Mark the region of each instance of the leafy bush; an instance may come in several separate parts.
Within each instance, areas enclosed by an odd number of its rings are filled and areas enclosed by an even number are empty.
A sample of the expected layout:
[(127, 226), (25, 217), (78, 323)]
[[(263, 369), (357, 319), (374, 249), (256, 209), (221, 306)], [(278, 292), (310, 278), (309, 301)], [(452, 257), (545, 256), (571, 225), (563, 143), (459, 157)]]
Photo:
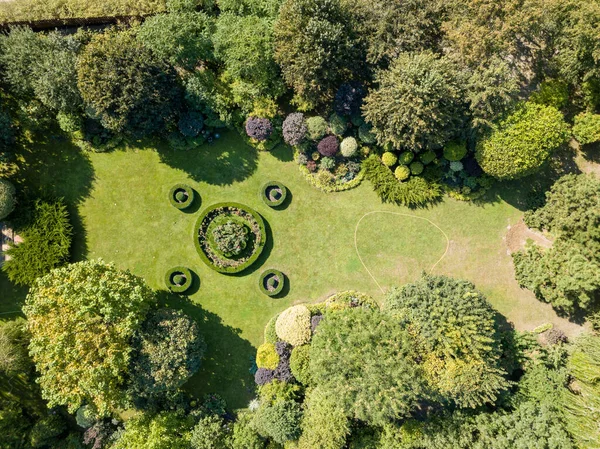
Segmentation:
[(415, 155), (413, 152), (409, 151), (405, 151), (400, 154), (398, 158), (398, 163), (404, 165), (409, 165), (414, 159)]
[(347, 137), (342, 140), (340, 146), (341, 154), (345, 157), (349, 158), (355, 155), (358, 149), (358, 143), (354, 137)]
[(338, 114), (334, 113), (329, 118), (329, 128), (333, 134), (341, 136), (345, 133), (348, 127), (348, 123), (346, 119)]
[(548, 331), (545, 336), (545, 339), (548, 345), (555, 345), (568, 342), (568, 338), (564, 332), (558, 329), (553, 328)]
[(276, 332), (278, 337), (282, 340), (294, 346), (299, 346), (308, 343), (311, 337), (310, 325), (311, 315), (307, 307), (303, 305), (297, 305), (289, 308), (282, 312), (277, 319), (276, 324)]
[(366, 123), (363, 124), (358, 127), (358, 136), (360, 141), (366, 144), (374, 144), (376, 141), (376, 136), (373, 132), (372, 130), (372, 126)]
[(324, 138), (318, 143), (317, 148), (320, 154), (324, 156), (331, 157), (335, 156), (338, 150), (339, 146), (339, 142), (336, 136), (331, 135)]
[(302, 113), (290, 113), (284, 121), (282, 127), (283, 136), (286, 143), (293, 146), (300, 144), (307, 134), (308, 130), (307, 124)]
[(265, 343), (258, 347), (256, 361), (258, 368), (263, 368), (271, 370), (275, 369), (279, 363), (279, 356), (276, 351), (274, 345), (270, 343)]
[(465, 142), (449, 142), (444, 148), (444, 158), (450, 161), (459, 161), (465, 157), (467, 153), (467, 148)]
[(328, 125), (326, 121), (323, 117), (317, 116), (307, 118), (306, 125), (309, 138), (315, 141), (320, 140), (327, 133), (328, 129)]
[(363, 99), (366, 93), (364, 87), (357, 83), (345, 83), (340, 86), (335, 95), (334, 102), (334, 109), (337, 114), (343, 116), (352, 116), (360, 114)]
[(398, 159), (395, 153), (391, 152), (386, 152), (381, 156), (381, 160), (384, 165), (388, 167), (395, 165), (398, 160)]
[(419, 175), (423, 172), (424, 168), (424, 166), (421, 162), (415, 161), (410, 164), (410, 171), (412, 175)]
[(408, 179), (411, 173), (411, 169), (408, 166), (404, 165), (400, 165), (395, 169), (394, 174), (394, 176), (400, 181), (404, 181)]
[(16, 192), (15, 188), (13, 184), (7, 180), (0, 178), (0, 220), (6, 217), (14, 210), (16, 202)]
[(345, 310), (349, 308), (360, 307), (375, 309), (379, 308), (377, 302), (370, 296), (360, 292), (352, 290), (337, 293), (328, 297), (325, 303), (326, 311), (334, 311)]
[(277, 443), (282, 445), (288, 441), (297, 439), (300, 435), (300, 421), (302, 412), (299, 404), (294, 401), (283, 401), (279, 400), (272, 404), (261, 406), (255, 413), (253, 422), (255, 427), (262, 436), (270, 438)]
[(220, 252), (224, 254), (226, 257), (230, 257), (238, 255), (246, 248), (248, 237), (248, 228), (242, 224), (233, 221), (229, 221), (221, 225), (215, 227), (212, 232), (212, 236)]
[(69, 133), (74, 133), (81, 130), (83, 126), (83, 119), (79, 114), (60, 111), (57, 115), (57, 121), (59, 126), (62, 131)]
[(273, 131), (273, 126), (270, 120), (265, 118), (249, 117), (246, 122), (245, 128), (248, 136), (258, 141), (263, 141), (268, 139), (271, 135)]
[(458, 172), (462, 171), (464, 167), (462, 162), (460, 161), (452, 161), (451, 163), (450, 161), (449, 167), (452, 172)]
[(207, 414), (209, 415), (202, 416), (192, 431), (190, 441), (190, 449), (219, 449), (227, 446), (228, 434), (227, 426), (221, 417), (213, 414)]
[(196, 111), (189, 111), (182, 114), (178, 121), (178, 128), (180, 132), (183, 136), (190, 137), (196, 137), (202, 131), (204, 124), (204, 120), (202, 114)]
[(275, 377), (279, 380), (283, 382), (292, 382), (294, 379), (291, 369), (290, 365), (291, 349), (292, 349), (290, 345), (284, 341), (278, 341), (275, 345), (276, 352), (279, 356), (279, 363), (277, 367), (274, 372)]
[(594, 114), (587, 111), (576, 116), (574, 120), (573, 134), (579, 143), (583, 145), (594, 143), (600, 141), (600, 114)]
[(33, 222), (20, 233), (24, 241), (8, 249), (5, 254), (11, 258), (3, 264), (2, 269), (7, 275), (11, 281), (19, 285), (32, 285), (37, 278), (45, 275), (55, 268), (68, 262), (70, 255), (70, 249), (72, 237), (72, 227), (69, 221), (69, 215), (65, 204), (61, 201), (49, 203), (38, 200), (34, 205)]
[(484, 171), (494, 177), (500, 179), (517, 179), (535, 173), (542, 165), (551, 153), (563, 144), (569, 136), (568, 126), (564, 121), (563, 115), (555, 108), (550, 106), (544, 106), (529, 102), (524, 105), (494, 128), (490, 136), (480, 141), (477, 146), (476, 154), (477, 160)]
[(569, 88), (567, 83), (561, 80), (545, 80), (540, 84), (539, 89), (531, 95), (531, 101), (538, 104), (553, 107), (560, 110), (567, 105), (569, 98)]
[(321, 169), (331, 171), (335, 166), (335, 161), (336, 160), (331, 157), (323, 157), (321, 160), (320, 167)]
[(310, 345), (302, 345), (294, 348), (291, 353), (290, 364), (291, 371), (295, 379), (299, 382), (305, 385), (308, 385), (310, 380), (309, 366), (310, 356)]
[(436, 158), (436, 153), (430, 150), (425, 152), (420, 155), (420, 160), (423, 164), (427, 165), (434, 161)]
[(77, 410), (76, 415), (76, 422), (78, 426), (84, 429), (88, 429), (90, 427), (96, 422), (97, 418), (95, 410), (90, 405), (84, 405)]
[(273, 344), (277, 343), (278, 339), (276, 331), (276, 321), (278, 317), (278, 315), (277, 315), (272, 318), (269, 321), (265, 327), (264, 332), (264, 339), (265, 343), (269, 343)]
[(262, 368), (258, 368), (254, 376), (255, 382), (259, 386), (267, 384), (271, 382), (275, 379), (275, 371), (273, 370)]
[(30, 432), (30, 443), (32, 448), (41, 448), (46, 447), (55, 442), (57, 437), (67, 430), (67, 425), (59, 414), (54, 414), (37, 421)]

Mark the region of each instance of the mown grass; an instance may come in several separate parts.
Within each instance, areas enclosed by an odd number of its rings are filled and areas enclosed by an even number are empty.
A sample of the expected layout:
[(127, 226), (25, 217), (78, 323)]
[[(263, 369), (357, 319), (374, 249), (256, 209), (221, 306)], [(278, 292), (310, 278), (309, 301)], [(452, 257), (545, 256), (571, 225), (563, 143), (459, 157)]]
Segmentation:
[[(366, 212), (389, 211), (413, 214), (430, 219), (443, 229), (450, 239), (449, 252), (433, 271), (470, 279), (486, 294), (494, 306), (520, 329), (531, 329), (545, 322), (553, 322), (568, 332), (570, 324), (558, 318), (548, 306), (540, 303), (528, 292), (519, 288), (515, 281), (510, 257), (503, 241), (507, 226), (520, 218), (523, 212), (500, 197), (511, 198), (506, 186), (491, 195), (492, 200), (480, 206), (448, 199), (432, 208), (413, 211), (392, 205), (382, 205), (367, 183), (352, 191), (325, 194), (308, 185), (291, 159), (290, 149), (280, 148), (271, 153), (257, 153), (233, 133), (228, 133), (216, 143), (193, 151), (176, 153), (165, 148), (131, 148), (104, 154), (81, 154), (64, 141), (25, 149), (21, 181), (21, 185), (32, 191), (48, 190), (69, 200), (78, 231), (75, 258), (102, 258), (145, 278), (152, 287), (159, 290), (162, 303), (185, 309), (200, 322), (208, 345), (207, 359), (201, 370), (186, 386), (195, 393), (218, 392), (234, 407), (243, 407), (251, 397), (254, 387), (250, 370), (256, 346), (261, 343), (263, 327), (272, 316), (294, 303), (318, 301), (337, 291), (352, 289), (366, 292), (380, 301), (384, 296), (361, 264), (354, 247), (355, 225)], [(364, 219), (357, 232), (360, 254), (378, 282), (385, 288), (411, 281), (433, 265), (445, 251), (446, 241), (440, 231), (423, 220), (386, 214), (373, 214)], [(212, 203), (234, 201), (249, 205), (264, 217), (270, 241), (257, 263), (241, 275), (221, 275), (202, 263), (193, 244), (193, 227), (200, 210)], [(169, 268), (180, 265), (189, 267), (197, 277), (191, 296), (184, 298), (164, 292), (164, 274)], [(269, 267), (284, 271), (290, 282), (289, 293), (281, 299), (270, 298), (260, 292), (258, 282), (260, 273)], [(260, 186), (271, 180), (284, 182), (290, 192), (288, 206), (275, 210), (265, 205), (260, 198)], [(168, 192), (175, 183), (189, 183), (201, 197), (190, 210), (182, 212), (169, 204)], [(1, 310), (14, 307), (19, 298), (3, 295)], [(55, 159), (69, 161), (63, 166), (51, 162)]]

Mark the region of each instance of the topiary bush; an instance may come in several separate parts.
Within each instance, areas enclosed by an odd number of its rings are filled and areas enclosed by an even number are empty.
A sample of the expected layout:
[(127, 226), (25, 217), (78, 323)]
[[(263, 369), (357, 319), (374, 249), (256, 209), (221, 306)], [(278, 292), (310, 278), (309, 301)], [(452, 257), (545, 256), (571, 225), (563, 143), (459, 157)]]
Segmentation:
[(423, 172), (424, 168), (424, 166), (421, 162), (415, 161), (410, 164), (410, 171), (412, 175), (419, 175)]
[(280, 206), (285, 202), (287, 195), (287, 190), (286, 186), (281, 183), (274, 181), (266, 182), (261, 189), (261, 198), (265, 204), (271, 207), (276, 207)]
[(294, 146), (299, 144), (303, 141), (307, 134), (308, 130), (306, 122), (302, 113), (292, 113), (287, 116), (282, 125), (282, 129), (284, 140), (287, 144)]
[(245, 129), (248, 136), (258, 141), (264, 141), (268, 139), (271, 135), (273, 131), (273, 126), (270, 120), (265, 118), (249, 117), (246, 122)]
[(183, 293), (187, 291), (191, 287), (193, 280), (192, 274), (190, 270), (185, 267), (179, 266), (168, 270), (165, 276), (165, 284), (167, 288), (171, 291), (175, 293)]
[(303, 385), (308, 385), (310, 381), (309, 365), (310, 359), (310, 345), (301, 345), (292, 349), (290, 360), (290, 369), (295, 379)]
[(574, 120), (573, 133), (574, 136), (579, 143), (583, 145), (594, 143), (600, 141), (600, 114), (594, 114), (587, 111), (576, 116)]
[(311, 337), (311, 314), (307, 307), (303, 305), (297, 305), (287, 309), (280, 314), (275, 325), (277, 335), (280, 339), (294, 346), (299, 346), (308, 343)]
[(399, 165), (395, 170), (394, 172), (394, 176), (400, 181), (404, 181), (410, 177), (411, 171), (409, 167), (405, 165)]
[(358, 143), (354, 137), (347, 137), (342, 140), (340, 146), (340, 150), (342, 155), (347, 158), (353, 157), (357, 153), (358, 147)]
[(202, 130), (204, 125), (204, 121), (203, 117), (201, 113), (196, 111), (189, 111), (182, 114), (179, 119), (178, 123), (178, 127), (179, 131), (183, 136), (188, 137), (195, 137), (199, 135)]
[(277, 270), (272, 269), (263, 272), (259, 279), (259, 287), (261, 291), (265, 294), (269, 296), (275, 296), (281, 293), (285, 285), (285, 275), (281, 272)]
[(173, 206), (180, 210), (184, 210), (190, 206), (194, 199), (194, 190), (189, 185), (183, 184), (177, 184), (170, 189), (169, 196), (169, 200)]
[(339, 143), (337, 137), (331, 135), (326, 137), (319, 141), (317, 148), (320, 154), (324, 156), (333, 157), (337, 152), (339, 148)]
[(9, 181), (5, 179), (0, 179), (0, 220), (6, 217), (14, 210), (16, 203), (16, 190), (13, 184)]
[(398, 160), (398, 159), (395, 153), (391, 152), (386, 152), (382, 155), (381, 160), (382, 162), (385, 166), (390, 167), (394, 165), (395, 165)]
[(405, 151), (400, 154), (398, 158), (398, 163), (404, 165), (409, 165), (414, 159), (414, 153), (410, 151)]
[(436, 159), (436, 153), (430, 150), (425, 152), (420, 155), (420, 160), (424, 165), (428, 165)]
[(467, 153), (466, 143), (449, 142), (445, 147), (443, 152), (444, 158), (450, 161), (459, 161), (465, 157)]
[(262, 368), (266, 369), (273, 370), (278, 366), (279, 362), (279, 356), (275, 349), (275, 345), (270, 343), (265, 343), (258, 347), (257, 351), (256, 362), (258, 368)]
[(346, 119), (338, 114), (334, 113), (329, 118), (329, 128), (333, 134), (341, 136), (345, 133), (348, 128), (348, 123)]
[(314, 116), (316, 117), (311, 117), (306, 120), (306, 125), (307, 127), (308, 137), (313, 140), (316, 141), (324, 137), (328, 130), (328, 125), (325, 119), (319, 116)]

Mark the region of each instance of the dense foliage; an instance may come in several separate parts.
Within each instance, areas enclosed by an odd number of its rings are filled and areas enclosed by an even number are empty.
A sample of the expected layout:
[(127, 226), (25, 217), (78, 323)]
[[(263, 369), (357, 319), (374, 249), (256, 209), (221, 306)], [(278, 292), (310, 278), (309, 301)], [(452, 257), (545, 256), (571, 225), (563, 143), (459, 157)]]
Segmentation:
[(0, 219), (4, 219), (6, 217), (14, 210), (16, 203), (16, 191), (14, 185), (9, 181), (4, 179), (0, 179)]

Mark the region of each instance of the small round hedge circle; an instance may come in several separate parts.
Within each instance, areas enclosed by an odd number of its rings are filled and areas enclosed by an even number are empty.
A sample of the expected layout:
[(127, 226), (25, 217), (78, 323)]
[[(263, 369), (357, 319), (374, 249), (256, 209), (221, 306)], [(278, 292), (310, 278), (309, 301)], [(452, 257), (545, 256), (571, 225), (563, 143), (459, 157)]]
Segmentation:
[(414, 157), (414, 153), (410, 151), (406, 151), (406, 152), (401, 153), (398, 159), (398, 163), (404, 165), (408, 165), (413, 161)]
[(169, 194), (169, 199), (172, 205), (177, 208), (181, 210), (185, 209), (190, 206), (194, 199), (194, 193), (193, 189), (189, 186), (185, 184), (178, 184), (173, 186)]
[(175, 293), (182, 293), (186, 291), (191, 287), (193, 279), (191, 272), (188, 268), (179, 266), (171, 269), (166, 273), (165, 278), (165, 283), (167, 288), (171, 291)]
[(420, 162), (416, 161), (410, 164), (410, 171), (412, 175), (420, 175), (423, 171), (424, 169), (424, 165)]
[[(194, 242), (197, 251), (202, 261), (217, 272), (229, 274), (241, 272), (252, 265), (258, 258), (262, 252), (266, 243), (266, 234), (264, 221), (258, 213), (245, 205), (231, 202), (214, 204), (205, 209), (198, 218), (194, 230)], [(249, 238), (243, 252), (232, 257), (228, 257), (221, 253), (211, 239), (213, 229), (220, 224), (228, 221), (236, 221), (241, 223), (249, 229)]]
[(391, 152), (386, 152), (382, 155), (381, 159), (383, 164), (389, 167), (395, 165), (397, 161), (397, 157), (395, 153)]
[(454, 142), (450, 142), (445, 146), (443, 153), (444, 157), (449, 161), (459, 161), (465, 157), (467, 153), (467, 149), (465, 143), (462, 144)]
[(270, 181), (263, 185), (261, 192), (261, 196), (266, 205), (273, 207), (277, 207), (284, 203), (286, 199), (287, 195), (287, 190), (286, 186), (279, 182), (274, 181)]
[(268, 296), (275, 296), (282, 292), (285, 284), (285, 275), (280, 271), (273, 269), (267, 270), (262, 273), (259, 279), (259, 287), (262, 292)]
[(409, 167), (405, 165), (400, 165), (395, 169), (394, 173), (395, 177), (400, 181), (403, 181), (409, 178), (411, 171)]

